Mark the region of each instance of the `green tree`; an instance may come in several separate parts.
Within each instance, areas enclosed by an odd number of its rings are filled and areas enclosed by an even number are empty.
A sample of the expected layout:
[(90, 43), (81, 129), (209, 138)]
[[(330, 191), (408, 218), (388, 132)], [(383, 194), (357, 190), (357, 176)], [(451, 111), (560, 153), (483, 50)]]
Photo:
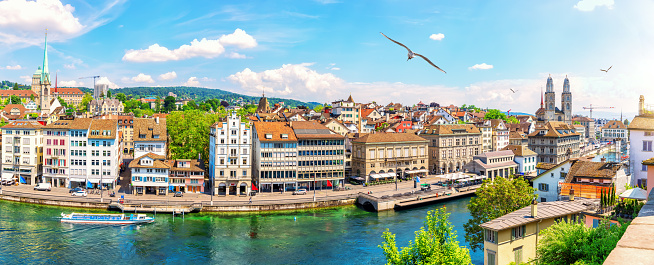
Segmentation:
[(21, 100), (18, 96), (14, 95), (11, 95), (9, 99), (10, 99), (10, 104), (21, 104)]
[(127, 101), (127, 98), (125, 94), (123, 93), (117, 93), (116, 95), (116, 99), (117, 99), (122, 102), (123, 102), (123, 103)]
[(19, 88), (18, 83), (14, 83), (13, 86), (13, 90), (19, 90)]
[(205, 136), (209, 135), (210, 126), (214, 123), (219, 120), (220, 116), (216, 114), (209, 114), (200, 110), (187, 110), (182, 112), (176, 111), (167, 116), (166, 122), (168, 130), (170, 155), (172, 159), (196, 159), (199, 152), (203, 160), (207, 161), (209, 153), (209, 138)]
[(33, 101), (34, 101), (35, 97), (34, 94), (31, 94), (30, 96), (30, 100)]
[(67, 103), (60, 97), (57, 97), (58, 100), (62, 107), (63, 106), (64, 108), (68, 108), (69, 107)]
[(107, 98), (112, 98), (112, 94), (111, 90), (107, 90)]
[(321, 112), (323, 109), (324, 108), (323, 105), (318, 105), (312, 109), (316, 112)]
[(162, 102), (160, 97), (157, 96), (155, 100), (155, 112), (160, 113), (161, 113), (162, 106)]
[(506, 115), (499, 110), (497, 109), (491, 109), (487, 111), (484, 117), (484, 119), (488, 120), (491, 119), (501, 119), (506, 121), (507, 118)]
[(90, 110), (88, 108), (89, 103), (93, 100), (93, 98), (91, 94), (87, 92), (84, 96), (80, 104), (79, 109), (81, 111), (86, 111)]
[(538, 196), (534, 194), (534, 190), (524, 178), (510, 176), (509, 178), (499, 177), (495, 177), (494, 181), (487, 179), (483, 182), (481, 187), (476, 191), (476, 197), (473, 197), (467, 207), (470, 212), (472, 218), (464, 225), (465, 233), (465, 237), (471, 248), (474, 250), (483, 248), (483, 229), (479, 226), (482, 224), (527, 206)]
[(539, 241), (537, 247), (537, 259), (533, 262), (538, 265), (543, 264), (561, 265), (574, 264), (602, 264), (609, 254), (615, 247), (627, 228), (629, 224), (620, 220), (620, 225), (612, 225), (606, 220), (601, 220), (599, 226), (595, 228), (588, 227), (582, 222), (576, 222), (571, 220), (558, 222), (551, 226), (541, 232)]
[(518, 124), (519, 122), (519, 120), (514, 116), (512, 116), (506, 119), (508, 120), (505, 120), (509, 123), (514, 124)]
[(176, 106), (175, 104), (176, 100), (175, 97), (171, 96), (167, 96), (164, 100), (164, 111), (168, 113), (169, 113), (175, 110)]
[(629, 120), (627, 119), (626, 118), (623, 122), (624, 125), (629, 125)]
[(399, 251), (395, 241), (395, 235), (391, 233), (387, 228), (382, 237), (384, 240), (383, 245), (377, 246), (383, 249), (387, 264), (399, 265), (400, 264), (471, 264), (471, 259), (469, 249), (459, 245), (456, 232), (448, 218), (450, 214), (446, 212), (446, 208), (442, 207), (432, 211), (428, 211), (424, 225), (420, 230), (415, 232), (415, 242), (410, 241), (407, 247), (403, 247)]

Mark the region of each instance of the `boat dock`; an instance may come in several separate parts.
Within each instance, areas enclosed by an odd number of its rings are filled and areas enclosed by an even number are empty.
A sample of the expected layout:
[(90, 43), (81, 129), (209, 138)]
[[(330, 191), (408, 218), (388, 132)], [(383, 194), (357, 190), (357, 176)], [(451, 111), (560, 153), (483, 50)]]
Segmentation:
[(156, 213), (186, 214), (193, 212), (198, 212), (202, 210), (202, 203), (193, 203), (190, 205), (161, 205), (139, 204), (122, 204), (117, 202), (113, 202), (109, 204), (109, 209), (118, 210), (124, 212)]
[(394, 210), (399, 210), (431, 204), (453, 199), (473, 195), (481, 185), (471, 186), (451, 189), (437, 186), (429, 191), (419, 191), (390, 194), (373, 194), (359, 193), (357, 199), (357, 203), (369, 210), (379, 212), (393, 209)]

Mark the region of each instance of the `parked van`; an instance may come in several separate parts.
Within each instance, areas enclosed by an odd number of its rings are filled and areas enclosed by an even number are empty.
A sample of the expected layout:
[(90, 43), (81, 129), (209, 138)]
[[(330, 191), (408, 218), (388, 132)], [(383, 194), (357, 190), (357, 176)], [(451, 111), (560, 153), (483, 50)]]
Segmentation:
[(34, 188), (34, 190), (45, 191), (51, 191), (51, 184), (49, 183), (38, 183)]

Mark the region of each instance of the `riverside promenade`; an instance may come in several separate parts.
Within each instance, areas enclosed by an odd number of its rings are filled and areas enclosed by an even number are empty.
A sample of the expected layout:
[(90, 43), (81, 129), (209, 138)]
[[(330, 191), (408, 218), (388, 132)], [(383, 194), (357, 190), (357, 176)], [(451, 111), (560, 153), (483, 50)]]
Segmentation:
[[(103, 209), (115, 208), (121, 196), (124, 196), (124, 206), (140, 212), (152, 212), (154, 208), (161, 207), (168, 209), (175, 206), (181, 211), (185, 209), (193, 209), (204, 212), (249, 212), (264, 211), (297, 210), (351, 205), (355, 203), (360, 194), (372, 194), (379, 196), (384, 194), (409, 193), (420, 190), (419, 186), (415, 189), (413, 181), (397, 182), (397, 190), (395, 183), (365, 187), (361, 185), (346, 184), (347, 189), (342, 191), (324, 190), (316, 190), (314, 202), (314, 191), (308, 191), (306, 195), (293, 195), (289, 192), (285, 193), (260, 193), (254, 197), (238, 196), (214, 196), (198, 193), (185, 193), (183, 197), (175, 197), (171, 194), (167, 195), (141, 195), (137, 196), (116, 190), (116, 197), (109, 197), (108, 192), (104, 191), (102, 202), (99, 194), (90, 194), (86, 197), (79, 197), (71, 196), (69, 189), (53, 187), (51, 191), (35, 191), (31, 185), (8, 186), (2, 186), (0, 199), (4, 200), (47, 205)], [(420, 184), (433, 184), (442, 179), (438, 176), (422, 177)]]

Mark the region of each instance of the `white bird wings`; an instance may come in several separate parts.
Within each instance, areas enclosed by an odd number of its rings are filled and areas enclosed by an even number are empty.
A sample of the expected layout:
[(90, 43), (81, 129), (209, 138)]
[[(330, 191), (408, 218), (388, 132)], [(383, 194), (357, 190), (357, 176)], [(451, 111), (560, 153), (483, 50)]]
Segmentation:
[(446, 72), (437, 66), (433, 63), (427, 58), (420, 54), (416, 53), (413, 54), (416, 56), (418, 56), (422, 58), (430, 64), (436, 68), (444, 73), (446, 73)]
[(383, 36), (395, 43), (405, 48), (411, 53), (413, 53), (408, 47), (403, 44), (392, 39), (388, 37), (384, 34), (381, 32), (380, 32)]

